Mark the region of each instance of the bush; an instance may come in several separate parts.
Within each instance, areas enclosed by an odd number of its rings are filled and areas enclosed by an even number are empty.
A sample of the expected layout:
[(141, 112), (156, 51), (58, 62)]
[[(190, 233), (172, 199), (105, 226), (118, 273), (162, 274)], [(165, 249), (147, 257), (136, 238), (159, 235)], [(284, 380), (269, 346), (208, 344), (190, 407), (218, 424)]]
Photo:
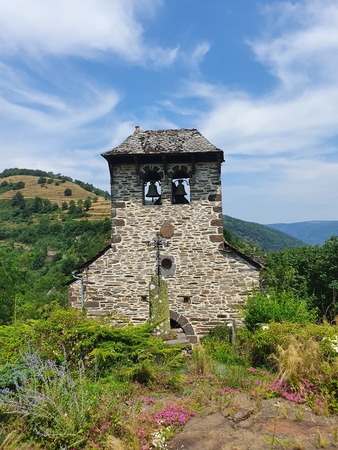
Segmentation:
[(161, 360), (161, 364), (166, 364), (175, 359), (177, 354), (181, 352), (180, 348), (166, 346), (161, 339), (153, 337), (151, 333), (152, 329), (148, 324), (137, 326), (127, 326), (123, 328), (114, 327), (99, 320), (89, 319), (76, 309), (61, 310), (57, 309), (50, 313), (49, 317), (44, 319), (31, 321), (27, 324), (0, 327), (0, 340), (2, 344), (2, 350), (0, 354), (0, 364), (12, 363), (16, 361), (18, 352), (28, 350), (28, 344), (39, 352), (42, 357), (55, 360), (62, 363), (66, 353), (69, 364), (76, 368), (79, 361), (85, 361), (88, 368), (96, 367), (100, 371), (101, 375), (110, 374), (113, 367), (118, 368), (125, 366), (133, 367), (141, 361), (148, 360), (153, 363)]
[(249, 297), (247, 301), (246, 306), (243, 310), (243, 315), (246, 326), (251, 332), (260, 325), (272, 322), (277, 322), (281, 323), (285, 322), (300, 323), (304, 324), (316, 322), (318, 315), (316, 310), (307, 308), (310, 302), (310, 299), (301, 299), (291, 292), (285, 292), (277, 293), (272, 290), (269, 294), (263, 293), (256, 293)]
[(41, 184), (45, 184), (47, 180), (46, 177), (42, 177), (42, 176), (38, 178), (37, 183), (43, 185)]
[(228, 365), (246, 365), (245, 359), (244, 359), (237, 353), (236, 348), (231, 342), (232, 340), (232, 330), (229, 326), (225, 325), (219, 325), (212, 329), (206, 337), (202, 341), (203, 346), (207, 355), (211, 357), (215, 362)]
[[(18, 380), (14, 381), (15, 389), (3, 389), (0, 394), (0, 404), (2, 412), (15, 415), (24, 419), (29, 434), (44, 444), (50, 449), (71, 448), (83, 448), (83, 444), (87, 441), (90, 430), (94, 425), (93, 417), (99, 408), (100, 402), (100, 395), (97, 386), (93, 387), (85, 378), (83, 368), (80, 363), (76, 372), (71, 373), (65, 361), (60, 366), (51, 360), (44, 360), (35, 352), (28, 351), (23, 357), (25, 371), (18, 372)], [(110, 409), (114, 405), (110, 404)]]
[(287, 349), (290, 341), (295, 337), (297, 341), (305, 343), (310, 340), (314, 340), (319, 343), (320, 352), (322, 356), (323, 360), (331, 362), (338, 356), (331, 344), (332, 341), (338, 333), (338, 328), (325, 324), (320, 325), (312, 324), (282, 323), (282, 324), (273, 322), (268, 325), (256, 328), (254, 332), (250, 332), (247, 328), (238, 328), (235, 346), (237, 353), (248, 359), (251, 365), (255, 367), (268, 367), (276, 369), (276, 363), (271, 359), (271, 355), (278, 354), (278, 348)]
[(13, 190), (17, 190), (22, 189), (25, 187), (25, 183), (23, 181), (19, 181), (15, 183), (13, 183)]

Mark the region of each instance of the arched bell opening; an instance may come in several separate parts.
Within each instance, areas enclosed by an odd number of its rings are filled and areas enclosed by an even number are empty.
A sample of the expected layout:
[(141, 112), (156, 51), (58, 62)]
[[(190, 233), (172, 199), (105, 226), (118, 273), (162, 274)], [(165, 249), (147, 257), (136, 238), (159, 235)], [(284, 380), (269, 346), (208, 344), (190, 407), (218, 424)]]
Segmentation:
[(172, 179), (172, 204), (190, 204), (190, 178), (187, 172), (182, 171), (178, 171), (173, 174)]
[(158, 172), (150, 171), (145, 176), (143, 182), (143, 189), (144, 205), (161, 205), (161, 193), (162, 195), (161, 186), (161, 178)]

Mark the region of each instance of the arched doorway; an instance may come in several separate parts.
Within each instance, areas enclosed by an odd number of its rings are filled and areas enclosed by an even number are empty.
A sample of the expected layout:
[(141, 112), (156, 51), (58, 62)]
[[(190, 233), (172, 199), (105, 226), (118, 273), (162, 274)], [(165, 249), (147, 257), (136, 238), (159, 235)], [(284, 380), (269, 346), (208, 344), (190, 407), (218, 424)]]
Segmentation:
[(196, 343), (198, 342), (198, 338), (196, 335), (193, 327), (189, 321), (186, 317), (180, 314), (175, 311), (170, 310), (170, 319), (171, 329), (176, 330), (182, 330), (182, 331), (185, 335), (187, 339), (190, 343)]

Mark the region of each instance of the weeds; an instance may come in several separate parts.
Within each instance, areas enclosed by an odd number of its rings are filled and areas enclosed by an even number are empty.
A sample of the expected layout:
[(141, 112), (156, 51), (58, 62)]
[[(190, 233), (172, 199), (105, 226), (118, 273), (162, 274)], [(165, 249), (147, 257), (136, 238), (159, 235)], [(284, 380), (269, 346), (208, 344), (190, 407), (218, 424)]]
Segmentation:
[[(1, 390), (0, 405), (4, 413), (12, 414), (24, 420), (31, 434), (36, 436), (43, 443), (48, 444), (49, 449), (70, 448), (80, 448), (91, 432), (89, 425), (98, 408), (98, 393), (85, 378), (83, 365), (79, 364), (76, 374), (72, 374), (68, 368), (66, 362), (59, 365), (50, 360), (44, 361), (35, 351), (29, 351), (23, 357), (26, 371), (21, 371), (15, 381), (15, 389), (5, 389)], [(110, 408), (116, 406), (111, 404)]]
[(294, 336), (290, 336), (289, 345), (285, 350), (282, 346), (278, 346), (276, 354), (272, 354), (271, 358), (276, 364), (279, 372), (278, 376), (280, 380), (287, 380), (292, 384), (297, 385), (302, 379), (312, 379), (318, 377), (318, 373), (322, 362), (322, 356), (319, 350), (319, 343), (312, 338), (307, 339), (302, 342)]
[(328, 448), (329, 444), (329, 443), (328, 439), (319, 432), (317, 434), (317, 447), (320, 448)]
[[(229, 415), (238, 412), (236, 393), (245, 391), (255, 400), (257, 410), (266, 398), (280, 397), (295, 404), (295, 420), (303, 420), (305, 404), (318, 413), (336, 413), (338, 409), (338, 356), (329, 346), (331, 340), (322, 337), (338, 335), (338, 331), (323, 327), (300, 328), (294, 324), (269, 324), (269, 328), (251, 333), (244, 329), (238, 330), (236, 345), (231, 345), (228, 328), (222, 327), (193, 348), (193, 352), (182, 352), (181, 348), (169, 348), (151, 336), (151, 332), (144, 327), (127, 327), (121, 331), (101, 323), (87, 322), (85, 318), (72, 313), (53, 316), (48, 324), (40, 322), (29, 331), (33, 343), (37, 343), (38, 352), (30, 350), (20, 359), (10, 358), (0, 369), (0, 380), (3, 388), (0, 392), (1, 417), (6, 419), (0, 435), (0, 450), (72, 449), (77, 450), (96, 448), (103, 449), (165, 449), (169, 438), (186, 424), (194, 413), (205, 414), (217, 411)], [(275, 433), (269, 440), (269, 447), (286, 446), (286, 442), (278, 440), (276, 435), (277, 421), (287, 417), (288, 411), (281, 400), (275, 421)], [(271, 365), (264, 367), (249, 367), (246, 362), (256, 359)], [(13, 328), (8, 327), (1, 331), (11, 337), (11, 349), (15, 343)], [(318, 437), (317, 446), (325, 448), (325, 437)], [(288, 447), (302, 450), (302, 444), (290, 442)], [(67, 362), (67, 352), (72, 346), (71, 355)], [(334, 444), (338, 444), (337, 429)], [(273, 374), (271, 367), (279, 370)], [(32, 325), (25, 325), (25, 332)], [(64, 342), (66, 351), (61, 353)], [(273, 360), (269, 356), (272, 352), (275, 356)], [(293, 331), (296, 338), (290, 339)], [(6, 352), (10, 348), (8, 340)]]

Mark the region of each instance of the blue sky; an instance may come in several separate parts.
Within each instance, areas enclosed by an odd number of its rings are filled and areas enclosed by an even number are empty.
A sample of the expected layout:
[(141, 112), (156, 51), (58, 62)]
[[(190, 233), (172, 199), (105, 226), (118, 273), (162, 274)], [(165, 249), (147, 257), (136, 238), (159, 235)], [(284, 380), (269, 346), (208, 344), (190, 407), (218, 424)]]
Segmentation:
[(109, 190), (109, 177), (106, 163), (100, 154), (121, 143), (139, 124), (142, 129), (196, 128), (215, 145), (224, 150), (225, 161), (222, 172), (223, 188), (223, 213), (241, 219), (261, 223), (292, 222), (312, 220), (338, 220), (337, 196), (338, 186), (338, 0), (54, 0), (0, 0), (0, 171), (13, 167), (40, 169), (64, 174)]

